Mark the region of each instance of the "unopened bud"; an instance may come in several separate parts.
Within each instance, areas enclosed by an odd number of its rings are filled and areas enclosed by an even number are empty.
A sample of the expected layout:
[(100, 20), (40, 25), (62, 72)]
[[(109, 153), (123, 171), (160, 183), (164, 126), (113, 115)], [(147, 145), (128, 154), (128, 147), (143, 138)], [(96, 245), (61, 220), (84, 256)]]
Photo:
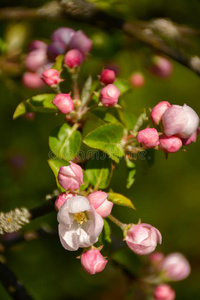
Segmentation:
[(74, 103), (71, 97), (70, 98), (70, 94), (59, 94), (55, 96), (53, 100), (53, 104), (58, 108), (61, 113), (66, 114), (71, 112), (74, 108)]

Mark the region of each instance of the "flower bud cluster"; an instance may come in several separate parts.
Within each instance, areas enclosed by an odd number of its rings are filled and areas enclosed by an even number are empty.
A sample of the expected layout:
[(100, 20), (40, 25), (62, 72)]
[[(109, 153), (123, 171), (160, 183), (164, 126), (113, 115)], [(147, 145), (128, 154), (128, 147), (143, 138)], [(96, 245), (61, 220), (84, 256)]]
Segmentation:
[(191, 143), (196, 141), (197, 135), (199, 132), (199, 118), (196, 112), (190, 107), (185, 104), (182, 106), (176, 105), (172, 105), (166, 101), (162, 101), (157, 104), (151, 111), (151, 119), (154, 125), (159, 127), (159, 133), (156, 128), (147, 128), (142, 130), (138, 132), (137, 139), (139, 143), (141, 143), (144, 148), (154, 148), (159, 145), (159, 148), (163, 151), (167, 153), (172, 153), (176, 152), (183, 146), (189, 145)]
[[(53, 32), (51, 36), (51, 42), (49, 45), (42, 41), (38, 40), (33, 41), (29, 46), (29, 52), (25, 58), (25, 65), (26, 71), (23, 75), (22, 81), (25, 87), (32, 89), (39, 89), (44, 87), (44, 81), (47, 85), (52, 86), (57, 84), (62, 80), (56, 80), (58, 81), (53, 83), (49, 80), (45, 80), (47, 75), (42, 74), (42, 80), (40, 77), (44, 70), (52, 69), (51, 68), (54, 63), (57, 56), (61, 54), (66, 54), (64, 60), (64, 64), (71, 69), (81, 64), (83, 60), (90, 51), (92, 46), (92, 42), (81, 30), (77, 31), (67, 27), (60, 27)], [(48, 78), (50, 77), (48, 73)]]
[(191, 271), (189, 263), (185, 257), (180, 253), (172, 253), (166, 256), (160, 252), (155, 252), (149, 256), (150, 269), (154, 279), (156, 278), (161, 284), (154, 286), (153, 291), (153, 299), (158, 300), (175, 300), (175, 292), (168, 283), (170, 281), (179, 281), (184, 279), (188, 277)]

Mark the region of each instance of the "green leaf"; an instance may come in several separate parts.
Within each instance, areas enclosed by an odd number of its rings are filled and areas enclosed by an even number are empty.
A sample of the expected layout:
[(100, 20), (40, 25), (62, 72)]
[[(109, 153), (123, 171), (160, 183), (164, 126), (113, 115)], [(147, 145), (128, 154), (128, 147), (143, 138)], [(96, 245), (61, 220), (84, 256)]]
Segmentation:
[(134, 114), (125, 112), (122, 110), (118, 110), (119, 115), (120, 119), (127, 129), (129, 130), (133, 129), (137, 121), (137, 117)]
[(88, 187), (89, 183), (89, 179), (85, 171), (83, 169), (83, 183), (80, 188), (80, 191), (82, 191), (86, 189)]
[(92, 112), (104, 121), (104, 122), (109, 123), (119, 124), (122, 125), (112, 113), (108, 112), (108, 109), (105, 107), (97, 107), (99, 108), (95, 108)]
[(69, 126), (66, 122), (60, 126), (54, 129), (51, 134), (49, 138), (49, 144), (50, 148), (52, 151), (58, 158), (63, 159), (68, 161), (74, 158), (77, 154), (80, 148), (81, 142), (82, 136), (81, 138), (81, 133), (74, 128)]
[(103, 152), (97, 151), (94, 155), (88, 162), (86, 168), (86, 173), (89, 179), (90, 184), (91, 184), (97, 189), (104, 189), (109, 185), (111, 177), (112, 177), (112, 172), (111, 161), (107, 155)]
[(123, 79), (119, 79), (121, 80), (116, 80), (114, 83), (115, 86), (119, 89), (120, 93), (120, 95), (121, 95), (125, 94), (129, 89), (130, 91), (130, 86), (128, 82), (125, 80)]
[(118, 193), (108, 193), (108, 200), (117, 205), (124, 206), (134, 209), (135, 209), (135, 208), (131, 200), (128, 198)]
[(63, 60), (64, 56), (65, 55), (61, 54), (56, 57), (56, 61), (55, 62), (51, 68), (54, 69), (55, 69), (60, 72), (62, 70), (63, 66)]
[(58, 182), (57, 178), (59, 170), (61, 166), (65, 166), (69, 165), (69, 161), (68, 163), (67, 161), (57, 158), (53, 159), (49, 159), (48, 162), (48, 163), (53, 172), (55, 176), (57, 185), (60, 191), (63, 191), (61, 192), (65, 191), (60, 185)]
[(136, 168), (136, 167), (133, 161), (132, 161), (127, 158), (126, 159), (126, 164), (128, 168), (128, 175), (127, 179), (126, 186), (128, 189), (131, 187), (135, 180)]
[(50, 113), (54, 113), (58, 112), (58, 110), (54, 104), (52, 102), (56, 94), (38, 94), (40, 95), (33, 96), (33, 97), (22, 102), (18, 105), (14, 113), (13, 118), (14, 119), (29, 112), (33, 112)]
[(89, 98), (91, 93), (92, 80), (92, 78), (93, 77), (89, 76), (84, 85), (82, 89), (81, 98), (81, 104), (83, 107)]
[(124, 151), (120, 142), (121, 142), (123, 135), (124, 128), (120, 125), (114, 124), (106, 124), (99, 127), (88, 134), (87, 135), (83, 141), (85, 144), (92, 148), (98, 149), (103, 151), (107, 153), (116, 163), (119, 163), (119, 158), (124, 156)]

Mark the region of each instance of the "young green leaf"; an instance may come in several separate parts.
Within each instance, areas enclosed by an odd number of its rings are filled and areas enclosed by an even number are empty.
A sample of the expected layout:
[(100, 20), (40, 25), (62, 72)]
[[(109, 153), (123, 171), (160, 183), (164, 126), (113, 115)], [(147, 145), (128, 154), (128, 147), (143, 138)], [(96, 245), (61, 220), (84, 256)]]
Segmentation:
[(51, 113), (55, 113), (59, 111), (58, 110), (54, 104), (52, 102), (56, 94), (40, 94), (35, 96), (34, 96), (20, 103), (17, 107), (14, 113), (13, 118), (14, 119), (29, 112)]
[(115, 81), (114, 84), (119, 90), (120, 91), (120, 95), (122, 95), (127, 92), (130, 88), (130, 86), (128, 82), (126, 80), (122, 79), (119, 79)]
[(108, 193), (108, 200), (112, 202), (117, 205), (129, 207), (130, 208), (135, 209), (135, 208), (131, 200), (128, 198), (118, 193)]
[(81, 138), (81, 133), (74, 128), (69, 126), (66, 122), (64, 124), (54, 129), (51, 134), (49, 138), (49, 144), (50, 148), (52, 151), (58, 158), (63, 159), (68, 161), (74, 158), (77, 154), (80, 148), (81, 142), (82, 136)]
[(97, 151), (94, 155), (88, 162), (86, 168), (86, 173), (89, 179), (90, 184), (91, 184), (97, 189), (104, 189), (109, 185), (112, 174), (111, 159), (103, 152)]
[(61, 54), (56, 57), (56, 61), (55, 62), (51, 68), (54, 69), (55, 69), (60, 72), (62, 70), (63, 66), (63, 60), (64, 56), (65, 55)]
[(126, 164), (128, 168), (128, 175), (126, 183), (126, 187), (129, 189), (131, 187), (135, 180), (136, 168), (136, 167), (133, 161), (130, 161), (127, 157), (126, 159)]
[(106, 124), (99, 127), (88, 134), (86, 136), (83, 142), (90, 147), (93, 148), (101, 150), (108, 154), (116, 163), (119, 163), (119, 158), (123, 157), (124, 153), (124, 151), (122, 147), (121, 142), (123, 135), (124, 130), (123, 126), (116, 124)]
[(53, 159), (49, 159), (48, 162), (48, 163), (53, 172), (55, 176), (58, 189), (62, 192), (66, 191), (60, 186), (60, 184), (58, 182), (57, 178), (59, 170), (61, 166), (65, 166), (69, 165), (69, 161), (68, 163), (67, 161), (57, 158)]

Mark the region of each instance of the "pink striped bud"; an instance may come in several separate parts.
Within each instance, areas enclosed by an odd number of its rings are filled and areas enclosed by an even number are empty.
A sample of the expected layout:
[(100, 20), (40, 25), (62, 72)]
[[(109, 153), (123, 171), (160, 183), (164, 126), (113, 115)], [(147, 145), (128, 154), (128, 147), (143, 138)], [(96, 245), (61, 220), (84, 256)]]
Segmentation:
[(168, 136), (175, 135), (177, 135), (182, 138), (188, 138), (192, 136), (195, 131), (196, 133), (199, 123), (199, 118), (195, 111), (190, 107), (185, 104), (182, 106), (176, 105), (172, 105), (171, 107), (166, 110), (162, 118), (163, 125), (164, 129), (164, 133)]
[(157, 125), (160, 123), (165, 112), (170, 106), (171, 108), (171, 104), (167, 101), (162, 101), (160, 102), (154, 107), (153, 108), (151, 111), (151, 119), (154, 124)]
[(71, 112), (74, 108), (74, 103), (71, 97), (70, 98), (70, 94), (59, 94), (55, 96), (53, 100), (53, 104), (58, 108), (61, 113), (66, 114)]
[(84, 270), (85, 271), (89, 274), (95, 274), (100, 272), (103, 271), (108, 261), (103, 257), (98, 249), (92, 248), (83, 253), (81, 256), (81, 265)]
[(41, 48), (32, 51), (28, 53), (25, 59), (25, 65), (28, 71), (34, 72), (41, 67), (47, 62), (47, 58), (46, 49)]
[(149, 148), (155, 148), (158, 144), (159, 146), (159, 136), (157, 130), (154, 128), (147, 128), (138, 132), (137, 137), (137, 141), (142, 144), (143, 147), (148, 149)]
[(171, 75), (173, 70), (173, 66), (170, 60), (164, 57), (160, 56), (154, 56), (152, 60), (153, 62), (153, 64), (150, 69), (151, 73), (161, 78), (167, 78)]
[(53, 87), (57, 85), (60, 82), (64, 80), (62, 79), (60, 79), (60, 75), (58, 71), (54, 69), (48, 69), (44, 71), (41, 76), (42, 80), (49, 86)]
[(45, 85), (40, 76), (38, 73), (30, 72), (25, 72), (22, 77), (22, 82), (25, 87), (29, 89), (39, 89), (45, 86)]
[(100, 100), (104, 106), (111, 107), (115, 105), (118, 101), (119, 95), (120, 97), (120, 92), (118, 88), (114, 85), (113, 84), (109, 84), (103, 88), (100, 93)]
[(91, 204), (92, 204), (97, 213), (103, 218), (108, 217), (106, 216), (110, 215), (113, 205), (113, 203), (107, 200), (107, 195), (105, 192), (99, 191), (97, 191), (90, 194), (89, 193), (88, 199), (90, 203)]
[(73, 193), (68, 192), (70, 193), (68, 193), (64, 192), (60, 194), (59, 194), (55, 202), (55, 207), (57, 211), (59, 211), (61, 207), (66, 201), (68, 199), (75, 196), (75, 194)]
[(124, 240), (125, 240), (129, 248), (134, 252), (139, 255), (145, 255), (149, 254), (154, 251), (157, 245), (157, 243), (161, 244), (162, 242), (162, 237), (160, 232), (154, 227), (148, 224), (142, 223), (137, 225), (132, 224), (132, 225), (125, 233), (126, 236)]
[(109, 84), (113, 83), (115, 80), (115, 73), (114, 71), (109, 69), (104, 69), (106, 70), (103, 70), (100, 76), (100, 81), (106, 85)]
[(64, 60), (64, 64), (68, 66), (71, 70), (72, 69), (75, 67), (80, 66), (83, 60), (83, 56), (82, 52), (78, 49), (71, 49), (73, 50), (69, 50), (65, 55)]
[(175, 136), (170, 136), (162, 135), (160, 138), (160, 142), (159, 146), (161, 150), (167, 153), (174, 153), (178, 151), (182, 146), (182, 141), (179, 137)]
[(130, 80), (131, 84), (135, 87), (142, 87), (145, 83), (145, 79), (143, 74), (139, 72), (136, 72), (132, 74), (130, 78)]
[(62, 188), (63, 188), (66, 190), (74, 191), (75, 190), (80, 188), (80, 187), (83, 183), (83, 173), (82, 168), (78, 165), (72, 162), (71, 161), (69, 166), (66, 166), (60, 167), (58, 175), (58, 181)]
[(73, 36), (72, 36), (69, 44), (69, 48), (72, 49), (79, 49), (83, 54), (87, 54), (91, 50), (92, 46), (92, 41), (85, 35), (83, 31), (79, 30), (80, 31), (75, 32)]
[(161, 284), (157, 286), (154, 291), (154, 299), (157, 300), (174, 300), (175, 298), (175, 292), (171, 287), (170, 285), (166, 284)]
[(180, 253), (171, 253), (165, 257), (161, 265), (161, 270), (165, 275), (165, 276), (168, 280), (177, 281), (182, 280), (189, 276), (189, 275), (191, 271), (190, 265), (186, 258)]

